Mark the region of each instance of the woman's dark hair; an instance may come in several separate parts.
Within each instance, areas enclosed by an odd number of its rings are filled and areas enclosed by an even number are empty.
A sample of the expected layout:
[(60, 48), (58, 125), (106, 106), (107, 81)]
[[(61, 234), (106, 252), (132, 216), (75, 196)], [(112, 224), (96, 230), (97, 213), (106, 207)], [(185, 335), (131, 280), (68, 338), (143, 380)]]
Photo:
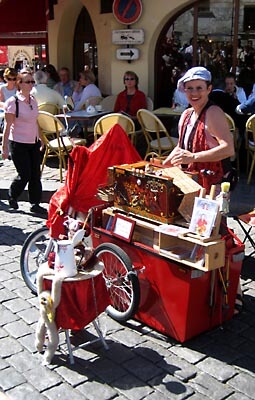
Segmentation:
[(59, 82), (60, 80), (59, 74), (58, 73), (56, 69), (52, 64), (49, 64), (47, 65), (42, 69), (43, 71), (48, 73), (51, 79), (53, 79), (55, 82)]

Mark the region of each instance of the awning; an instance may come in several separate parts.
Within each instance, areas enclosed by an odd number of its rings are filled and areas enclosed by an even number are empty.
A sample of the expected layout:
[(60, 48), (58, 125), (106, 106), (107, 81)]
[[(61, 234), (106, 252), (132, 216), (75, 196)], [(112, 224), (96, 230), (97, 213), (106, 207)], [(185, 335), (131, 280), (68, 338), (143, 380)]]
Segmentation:
[(14, 0), (0, 0), (0, 14), (1, 18), (0, 31), (0, 45), (38, 44), (47, 42), (47, 25), (46, 6), (47, 0), (26, 0), (25, 2)]

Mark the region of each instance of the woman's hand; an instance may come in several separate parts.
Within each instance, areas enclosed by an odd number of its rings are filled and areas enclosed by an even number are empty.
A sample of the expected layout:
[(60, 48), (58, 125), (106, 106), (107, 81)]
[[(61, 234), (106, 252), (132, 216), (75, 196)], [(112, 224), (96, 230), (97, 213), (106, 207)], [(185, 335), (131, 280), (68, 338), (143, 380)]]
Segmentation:
[(7, 147), (2, 147), (2, 159), (4, 160), (8, 159), (9, 155), (8, 147), (6, 148)]
[(190, 152), (190, 151), (178, 147), (174, 153), (173, 155), (171, 152), (171, 165), (174, 166), (178, 166), (182, 164), (189, 164), (193, 162), (194, 162), (195, 156), (195, 154)]

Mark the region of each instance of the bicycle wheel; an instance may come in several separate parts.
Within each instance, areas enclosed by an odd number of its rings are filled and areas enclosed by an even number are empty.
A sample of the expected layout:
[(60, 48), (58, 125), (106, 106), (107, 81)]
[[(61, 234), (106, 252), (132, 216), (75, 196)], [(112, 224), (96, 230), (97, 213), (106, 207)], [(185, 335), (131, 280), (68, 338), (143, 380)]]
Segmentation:
[(35, 294), (37, 293), (36, 280), (36, 275), (39, 267), (43, 262), (47, 261), (49, 253), (53, 250), (53, 242), (49, 235), (49, 229), (46, 227), (42, 227), (37, 230), (29, 235), (25, 241), (22, 248), (20, 259), (20, 267), (22, 276), (26, 284), (31, 291)]
[(120, 322), (128, 320), (136, 311), (139, 305), (140, 299), (140, 287), (137, 275), (132, 267), (132, 263), (129, 257), (121, 248), (114, 244), (110, 243), (106, 243), (98, 246), (95, 250), (96, 255), (104, 264), (103, 274), (111, 300), (111, 305), (107, 307), (106, 311), (112, 318)]

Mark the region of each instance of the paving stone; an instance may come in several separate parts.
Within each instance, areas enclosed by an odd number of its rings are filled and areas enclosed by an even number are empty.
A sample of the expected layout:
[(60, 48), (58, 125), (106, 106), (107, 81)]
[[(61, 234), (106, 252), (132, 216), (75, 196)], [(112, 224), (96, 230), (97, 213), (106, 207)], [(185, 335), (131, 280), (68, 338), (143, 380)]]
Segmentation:
[(159, 366), (168, 373), (176, 377), (182, 381), (186, 382), (190, 379), (194, 378), (196, 376), (198, 369), (196, 366), (192, 365), (183, 359), (182, 359), (172, 354), (157, 364)]
[(9, 365), (5, 359), (1, 358), (0, 359), (0, 370), (2, 370), (9, 367)]
[(89, 369), (98, 377), (104, 381), (105, 383), (109, 384), (114, 380), (120, 378), (126, 374), (127, 374), (126, 370), (128, 361), (127, 360), (123, 366), (123, 367), (117, 364), (112, 362), (111, 360), (102, 358), (98, 358), (90, 361)]
[(14, 387), (25, 382), (25, 378), (18, 372), (13, 368), (11, 366), (10, 368), (4, 369), (0, 371), (0, 387), (5, 391)]
[(30, 334), (23, 337), (18, 338), (17, 341), (31, 353), (34, 353), (36, 351), (35, 346), (35, 334), (33, 333), (34, 334)]
[(3, 328), (0, 327), (0, 338), (2, 338), (8, 336), (8, 335), (7, 331)]
[(236, 359), (240, 358), (240, 354), (241, 350), (244, 345), (239, 345), (241, 346), (237, 349), (233, 349), (226, 345), (221, 344), (220, 346), (217, 342), (213, 343), (212, 343), (204, 348), (203, 351), (205, 354), (216, 359), (218, 359), (225, 362), (229, 364), (232, 364)]
[(16, 370), (22, 373), (26, 371), (32, 370), (35, 366), (39, 367), (41, 363), (41, 360), (35, 356), (36, 355), (30, 353), (26, 350), (24, 350), (8, 358), (8, 360), (9, 364), (13, 366)]
[(44, 395), (39, 393), (34, 387), (26, 383), (24, 383), (10, 390), (6, 393), (10, 398), (12, 400), (45, 400), (47, 399)]
[(122, 364), (136, 356), (133, 350), (126, 346), (120, 343), (111, 341), (113, 342), (108, 342), (110, 350), (106, 353), (106, 357), (119, 364)]
[(15, 338), (18, 338), (34, 332), (31, 327), (32, 326), (28, 326), (24, 321), (20, 320), (5, 325), (5, 328), (8, 333)]
[(7, 281), (3, 282), (4, 286), (8, 289), (11, 290), (11, 291), (24, 286), (24, 281), (21, 279), (16, 278), (12, 278)]
[(153, 378), (157, 376), (162, 375), (162, 369), (158, 367), (154, 364), (147, 360), (141, 357), (135, 357), (135, 358), (126, 362), (125, 363), (124, 368), (128, 370), (129, 372), (134, 374), (137, 378), (145, 382), (147, 382)]
[(227, 400), (250, 400), (251, 398), (244, 395), (245, 394), (238, 393), (236, 393), (227, 398)]
[(1, 357), (7, 357), (12, 355), (21, 351), (22, 349), (21, 345), (15, 340), (9, 337), (5, 337), (5, 338), (0, 339), (0, 353)]
[(6, 270), (12, 273), (14, 273), (18, 271), (20, 271), (20, 267), (19, 263), (13, 260), (11, 260), (5, 267)]
[(166, 375), (162, 375), (161, 377), (157, 377), (153, 379), (149, 382), (152, 387), (162, 393), (164, 395), (169, 397), (169, 399), (183, 400), (191, 396), (194, 392), (188, 385), (186, 385), (176, 378), (168, 374)]
[(246, 395), (252, 398), (254, 398), (255, 392), (255, 377), (244, 373), (240, 373), (228, 381), (228, 385)]
[(142, 336), (136, 333), (137, 332), (127, 331), (122, 331), (124, 330), (116, 332), (108, 336), (110, 337), (112, 336), (114, 340), (118, 341), (118, 342), (122, 343), (128, 347), (133, 347), (146, 341), (146, 339)]
[(24, 371), (23, 375), (31, 385), (35, 386), (36, 388), (39, 392), (43, 392), (45, 390), (57, 385), (61, 383), (62, 381), (61, 377), (55, 372), (54, 371), (50, 371), (47, 367), (41, 366), (37, 366), (37, 365), (32, 369), (28, 371)]
[(39, 317), (39, 312), (36, 308), (32, 307), (34, 308), (30, 308), (17, 313), (17, 315), (21, 317), (26, 323), (31, 324), (38, 321)]
[(87, 366), (87, 370), (84, 366), (77, 364), (79, 363), (75, 363), (75, 365), (67, 367), (64, 365), (57, 368), (55, 370), (62, 378), (72, 386), (74, 387), (88, 380), (88, 379), (92, 379), (92, 374), (90, 370), (89, 369), (89, 365)]
[(48, 398), (46, 399), (54, 400), (61, 399), (66, 400), (64, 399), (81, 400), (86, 400), (89, 398), (77, 390), (71, 388), (67, 385), (66, 384), (62, 384), (58, 386), (48, 390), (44, 392), (44, 395)]
[(232, 388), (216, 380), (209, 375), (205, 373), (201, 372), (203, 373), (198, 374), (195, 378), (189, 381), (189, 386), (191, 387), (197, 392), (208, 397), (212, 400), (221, 400), (226, 398), (234, 392)]
[(17, 298), (18, 297), (17, 294), (11, 291), (6, 288), (4, 288), (0, 290), (0, 301), (1, 305), (2, 303), (11, 299)]
[(196, 364), (198, 362), (202, 360), (206, 357), (206, 355), (202, 353), (195, 350), (190, 349), (184, 346), (183, 346), (177, 345), (179, 346), (175, 346), (171, 347), (170, 352), (171, 352), (180, 357), (186, 360), (192, 364)]
[(160, 345), (156, 343), (152, 343), (148, 341), (137, 347), (135, 347), (132, 351), (133, 356), (137, 355), (136, 354), (141, 356), (155, 363), (157, 363), (165, 359), (163, 358), (165, 357), (169, 357), (169, 350)]
[(1, 269), (0, 282), (6, 281), (12, 279), (13, 277), (13, 275), (8, 271), (4, 269)]
[(19, 297), (25, 300), (31, 299), (35, 297), (36, 298), (37, 298), (26, 286), (24, 287), (22, 287), (18, 288), (12, 292), (14, 293)]
[(88, 381), (84, 383), (78, 386), (77, 386), (76, 390), (80, 392), (83, 395), (89, 400), (95, 400), (95, 395), (98, 400), (110, 400), (117, 396), (117, 391), (111, 387), (100, 382), (95, 381), (91, 382)]
[(222, 382), (225, 382), (231, 378), (235, 375), (236, 375), (236, 372), (234, 368), (221, 361), (214, 359), (210, 357), (207, 357), (206, 359), (196, 365), (198, 368)]
[(164, 400), (172, 398), (161, 393), (157, 390), (152, 393), (146, 396), (146, 400)]
[(32, 307), (31, 306), (27, 301), (20, 298), (16, 298), (18, 299), (13, 299), (5, 302), (4, 306), (14, 313), (24, 310)]

